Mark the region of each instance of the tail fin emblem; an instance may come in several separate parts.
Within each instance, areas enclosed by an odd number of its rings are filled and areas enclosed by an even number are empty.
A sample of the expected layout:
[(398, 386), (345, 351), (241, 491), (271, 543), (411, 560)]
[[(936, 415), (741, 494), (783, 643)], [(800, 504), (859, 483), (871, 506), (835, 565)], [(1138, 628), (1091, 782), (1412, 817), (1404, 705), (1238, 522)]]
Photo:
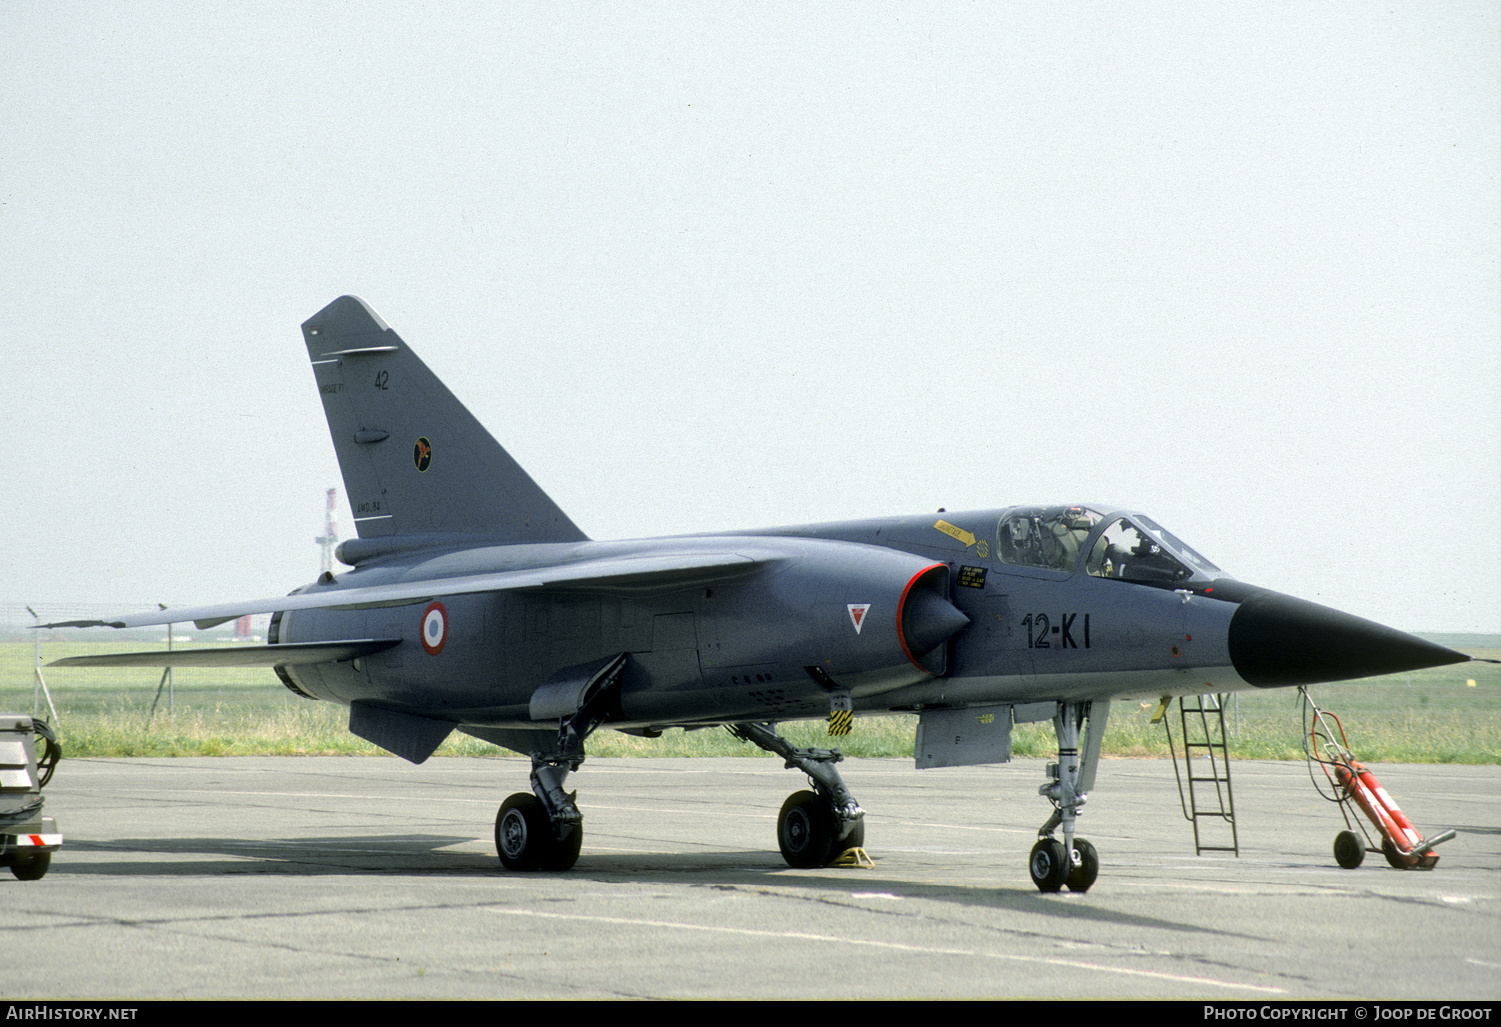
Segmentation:
[(429, 440), (425, 437), (419, 437), (414, 446), (413, 457), (415, 466), (419, 472), (425, 472), (430, 465), (432, 450)]

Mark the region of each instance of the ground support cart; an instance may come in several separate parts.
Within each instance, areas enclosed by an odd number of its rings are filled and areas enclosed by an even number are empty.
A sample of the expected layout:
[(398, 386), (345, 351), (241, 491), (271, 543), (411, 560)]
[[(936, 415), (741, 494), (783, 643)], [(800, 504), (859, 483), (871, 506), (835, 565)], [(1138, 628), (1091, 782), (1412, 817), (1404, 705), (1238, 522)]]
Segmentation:
[[(60, 847), (63, 839), (53, 818), (42, 815), (43, 799), (40, 791), (50, 779), (60, 754), (60, 748), (47, 722), (16, 714), (0, 714), (0, 866), (9, 866), (15, 877), (21, 880), (37, 880), (45, 875), (50, 865), (52, 852)], [(42, 756), (37, 755), (37, 741), (41, 743)]]
[[(1391, 866), (1398, 869), (1432, 869), (1440, 859), (1432, 848), (1455, 837), (1457, 832), (1449, 829), (1430, 839), (1423, 838), (1370, 771), (1351, 754), (1339, 717), (1315, 706), (1305, 689), (1301, 689), (1304, 706), (1304, 746), (1314, 783), (1324, 797), (1336, 802), (1348, 828), (1337, 835), (1332, 849), (1338, 865), (1351, 870), (1361, 865), (1367, 852), (1381, 852)], [(1361, 818), (1350, 813), (1352, 803), (1370, 820), (1381, 840), (1374, 845), (1372, 835)], [(1333, 793), (1326, 793), (1311, 771), (1314, 763), (1320, 766)]]

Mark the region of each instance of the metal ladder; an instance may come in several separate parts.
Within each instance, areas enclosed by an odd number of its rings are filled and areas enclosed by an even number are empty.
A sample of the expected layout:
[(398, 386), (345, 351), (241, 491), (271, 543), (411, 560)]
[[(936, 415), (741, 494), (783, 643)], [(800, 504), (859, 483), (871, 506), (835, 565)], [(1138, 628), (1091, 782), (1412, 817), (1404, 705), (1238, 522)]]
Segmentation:
[[(1238, 835), (1236, 827), (1222, 696), (1204, 694), (1196, 697), (1180, 697), (1178, 701), (1184, 749), (1183, 770), (1180, 774), (1169, 718), (1163, 717), (1185, 817), (1193, 824), (1196, 855), (1208, 851), (1226, 851), (1238, 855)], [(1230, 844), (1207, 844), (1201, 830), (1201, 820), (1226, 822), (1230, 831)], [(1206, 756), (1195, 766), (1194, 755)]]

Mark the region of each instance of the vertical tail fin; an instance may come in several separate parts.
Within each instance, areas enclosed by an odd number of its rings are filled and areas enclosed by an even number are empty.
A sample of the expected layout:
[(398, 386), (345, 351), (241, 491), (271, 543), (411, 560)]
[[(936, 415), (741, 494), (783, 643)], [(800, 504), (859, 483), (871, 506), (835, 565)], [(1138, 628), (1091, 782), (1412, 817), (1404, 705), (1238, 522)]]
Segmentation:
[(343, 295), (304, 323), (302, 328), (360, 538), (419, 533), (452, 533), (480, 535), (502, 542), (582, 541), (586, 537), (400, 338), (361, 299)]

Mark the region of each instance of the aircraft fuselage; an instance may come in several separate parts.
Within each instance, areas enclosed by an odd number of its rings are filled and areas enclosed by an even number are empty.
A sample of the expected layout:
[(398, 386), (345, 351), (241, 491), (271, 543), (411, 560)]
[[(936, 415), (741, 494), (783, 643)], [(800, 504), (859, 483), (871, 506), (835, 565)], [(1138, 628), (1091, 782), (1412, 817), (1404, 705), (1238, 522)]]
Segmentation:
[[(858, 714), (919, 710), (926, 707), (1229, 691), (1253, 687), (1236, 674), (1225, 642), (1236, 604), (1192, 593), (1045, 569), (1010, 567), (993, 558), (995, 543), (964, 526), (996, 526), (1004, 510), (737, 535), (616, 543), (588, 542), (458, 549), (414, 560), (376, 561), (300, 593), (387, 584), (409, 578), (432, 581), (442, 623), (441, 646), (422, 636), (431, 603), (355, 610), (307, 609), (281, 614), (278, 642), (401, 637), (402, 645), (355, 661), (286, 669), (306, 694), (346, 704), (365, 700), (427, 717), (500, 727), (535, 727), (527, 708), (534, 691), (560, 668), (629, 653), (612, 727), (656, 729), (673, 724), (816, 718), (828, 714), (830, 691), (847, 691)], [(637, 554), (708, 549), (750, 552), (762, 561), (743, 573), (664, 592), (646, 586), (572, 594), (512, 592), (444, 596), (436, 579)], [(905, 591), (925, 571), (967, 623), (921, 657), (905, 644), (899, 620)], [(932, 527), (940, 519), (975, 538), (968, 543)]]

